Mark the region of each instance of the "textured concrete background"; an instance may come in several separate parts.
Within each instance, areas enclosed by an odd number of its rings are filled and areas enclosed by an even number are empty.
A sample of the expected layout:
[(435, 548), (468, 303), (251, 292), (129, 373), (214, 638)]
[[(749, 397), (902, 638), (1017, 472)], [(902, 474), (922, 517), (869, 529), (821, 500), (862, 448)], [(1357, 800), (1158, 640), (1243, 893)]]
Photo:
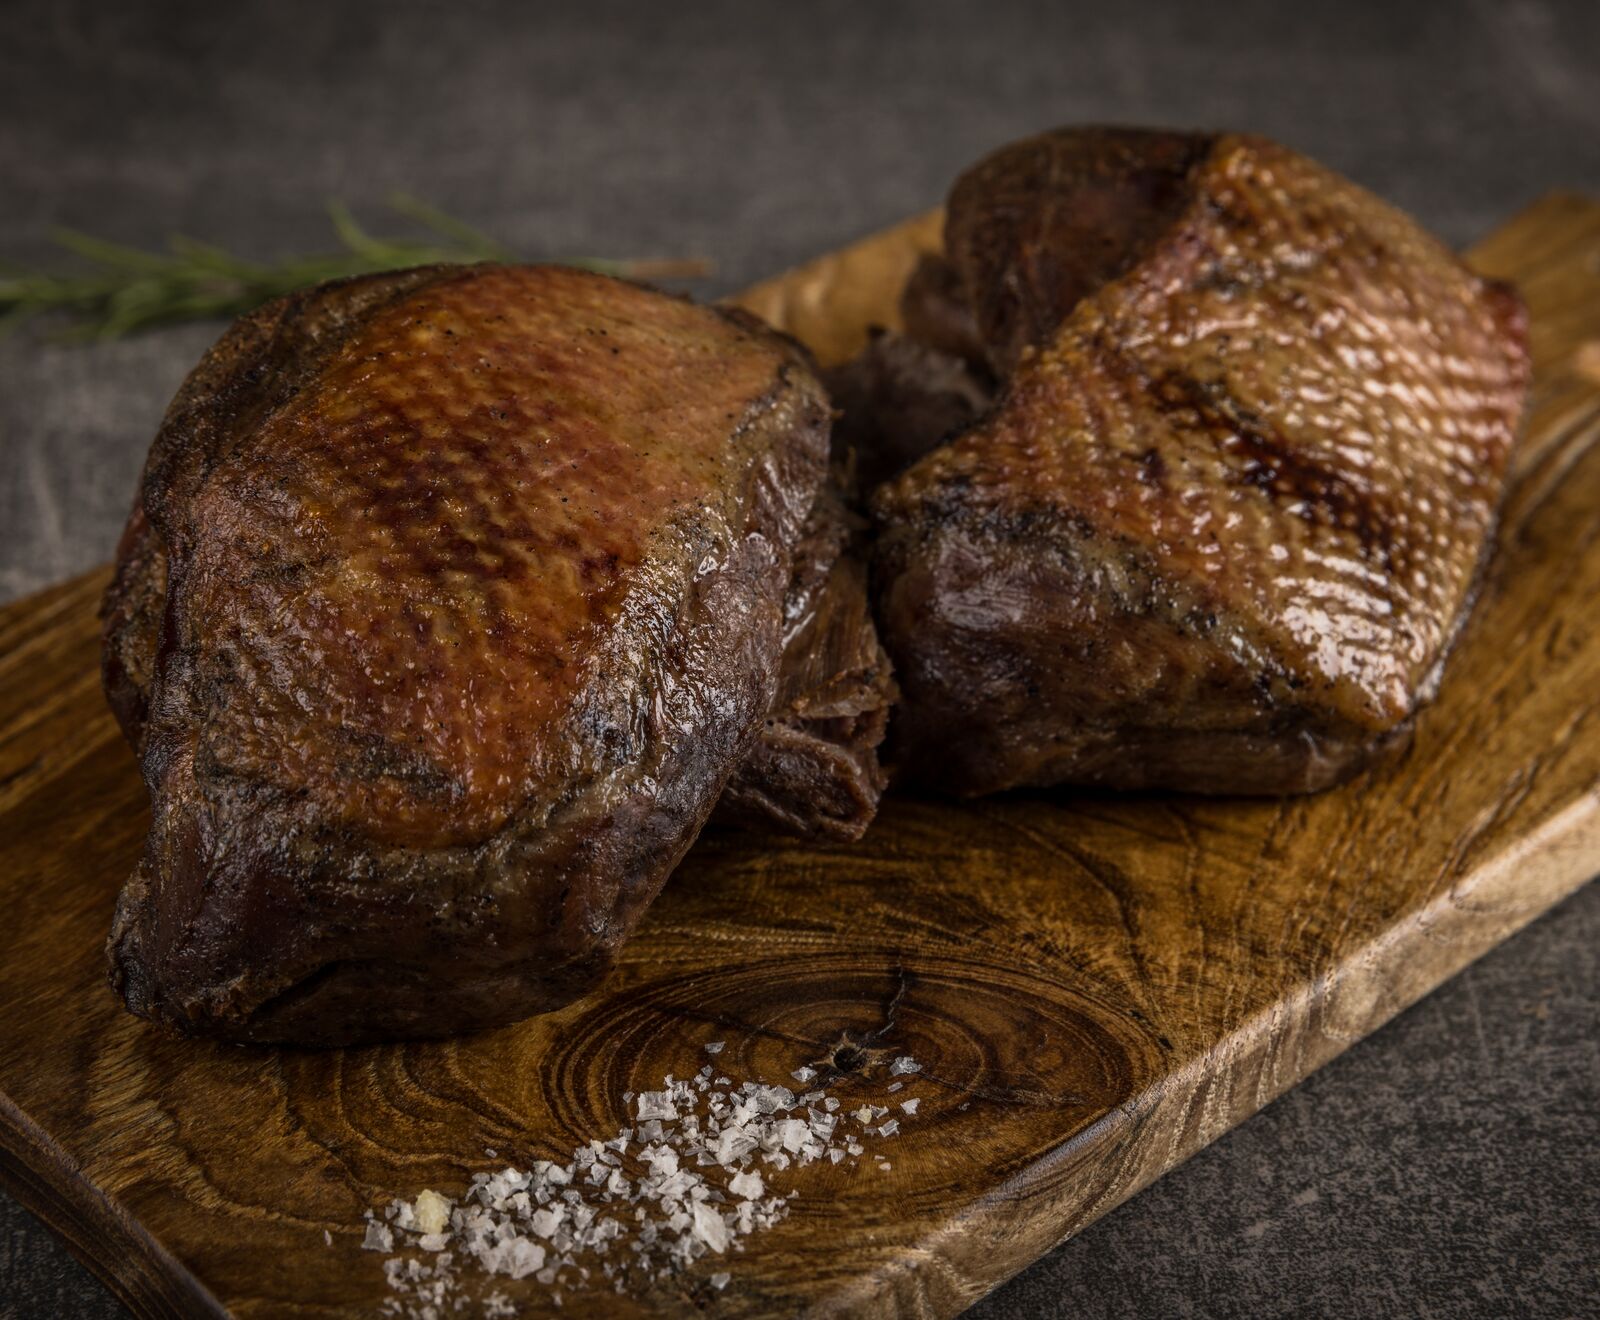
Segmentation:
[[(1544, 3), (1142, 4), (845, 4), (830, 6), (472, 3), (91, 4), (0, 3), (0, 261), (39, 262), (52, 223), (146, 245), (179, 231), (258, 256), (327, 246), (323, 201), (341, 197), (378, 228), (383, 197), (402, 188), (443, 206), (533, 256), (707, 255), (718, 267), (704, 294), (732, 289), (935, 203), (960, 166), (997, 143), (1053, 124), (1088, 119), (1252, 128), (1287, 140), (1403, 204), (1452, 241), (1464, 244), (1549, 187), (1600, 189), (1600, 5)], [(1599, 890), (1589, 889), (1237, 1131), (994, 1295), (972, 1313), (987, 1320), (1050, 1316), (1569, 1316), (1596, 1313), (1592, 1244), (1600, 1240)], [(0, 601), (106, 559), (162, 407), (218, 327), (192, 327), (93, 348), (55, 346), (28, 334), (0, 343)], [(0, 1196), (0, 1317), (114, 1316), (119, 1308), (28, 1214)]]

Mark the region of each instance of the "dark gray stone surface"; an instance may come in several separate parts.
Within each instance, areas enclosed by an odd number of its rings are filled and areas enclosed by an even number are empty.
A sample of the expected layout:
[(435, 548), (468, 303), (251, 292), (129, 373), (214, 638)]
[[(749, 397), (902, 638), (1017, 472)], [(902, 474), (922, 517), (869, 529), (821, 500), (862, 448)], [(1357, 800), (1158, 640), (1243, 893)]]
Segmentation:
[[(383, 198), (400, 188), (430, 199), (534, 256), (706, 255), (718, 264), (706, 294), (732, 289), (934, 203), (961, 165), (1000, 141), (1058, 123), (1088, 119), (1255, 128), (1335, 164), (1462, 244), (1549, 187), (1600, 189), (1600, 6), (1592, 3), (1194, 3), (757, 5), (454, 3), (99, 4), (9, 0), (0, 5), (0, 260), (41, 261), (52, 223), (146, 245), (179, 231), (258, 255), (326, 246), (322, 201), (341, 197), (376, 224)], [(1569, 1316), (1594, 1313), (1592, 1244), (1600, 1240), (1600, 1068), (1596, 1040), (1600, 892), (1580, 895), (1236, 1132), (986, 1300), (974, 1316)], [(26, 335), (0, 342), (0, 601), (106, 559), (162, 407), (217, 327), (190, 327), (96, 348), (59, 347)], [(0, 1317), (111, 1316), (122, 1312), (26, 1212), (0, 1197)]]

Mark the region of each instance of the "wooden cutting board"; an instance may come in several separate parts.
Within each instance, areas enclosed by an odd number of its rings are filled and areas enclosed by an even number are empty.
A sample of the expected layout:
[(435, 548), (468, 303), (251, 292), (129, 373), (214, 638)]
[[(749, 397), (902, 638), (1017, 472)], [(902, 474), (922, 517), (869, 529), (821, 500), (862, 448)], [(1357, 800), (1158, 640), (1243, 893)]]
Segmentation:
[[(773, 1181), (798, 1192), (791, 1217), (746, 1247), (637, 1296), (567, 1291), (567, 1313), (950, 1315), (1205, 1145), (1600, 871), (1600, 366), (1600, 203), (1552, 196), (1509, 223), (1472, 254), (1479, 268), (1518, 281), (1532, 305), (1536, 388), (1501, 547), (1483, 600), (1406, 758), (1318, 798), (1271, 802), (1057, 792), (1012, 795), (964, 805), (893, 797), (861, 845), (832, 847), (725, 835), (705, 838), (667, 888), (604, 990), (558, 1014), (466, 1041), (320, 1053), (232, 1048), (168, 1040), (122, 1012), (104, 986), (102, 945), (113, 901), (147, 827), (142, 786), (98, 692), (96, 609), (104, 572), (63, 585), (0, 611), (0, 1157), (2, 1178), (142, 1315), (317, 1316), (375, 1312), (387, 1295), (379, 1256), (359, 1249), (364, 1210), (429, 1186), (457, 1195), (473, 1173), (537, 1156), (558, 1157), (624, 1123), (624, 1097), (700, 1067), (706, 1040), (728, 1041), (718, 1066), (735, 1077), (777, 1081), (853, 1039), (877, 1045), (835, 1093), (881, 1096), (886, 1058), (905, 1051), (921, 1061), (919, 1112), (883, 1150), (893, 1167), (812, 1165)], [(744, 300), (835, 360), (853, 350), (871, 321), (892, 322), (895, 291), (917, 252), (937, 244), (938, 217), (924, 217), (754, 290)], [(504, 1290), (533, 1313), (551, 1310), (550, 1290), (529, 1278)], [(732, 1274), (724, 1292), (705, 1287), (713, 1269)]]

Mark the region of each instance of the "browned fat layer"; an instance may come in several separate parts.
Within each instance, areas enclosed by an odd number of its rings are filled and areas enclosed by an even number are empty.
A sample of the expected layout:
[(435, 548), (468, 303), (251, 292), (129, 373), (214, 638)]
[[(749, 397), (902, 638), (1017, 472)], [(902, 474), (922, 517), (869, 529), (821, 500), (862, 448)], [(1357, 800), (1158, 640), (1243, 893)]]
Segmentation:
[[(598, 642), (632, 593), (657, 589), (639, 567), (673, 538), (676, 556), (712, 552), (721, 520), (707, 500), (736, 444), (734, 418), (763, 404), (782, 365), (782, 350), (701, 309), (625, 285), (550, 268), (498, 268), (446, 278), (377, 312), (262, 429), (247, 450), (214, 469), (188, 518), (212, 528), (178, 576), (191, 636), (226, 618), (206, 648), (218, 682), (249, 691), (249, 700), (223, 701), (205, 738), (223, 767), (317, 799), (329, 818), (361, 823), (398, 843), (459, 841), (490, 833), (526, 791), (539, 749), (583, 682)], [(707, 358), (718, 361), (722, 386), (713, 397), (675, 385)]]
[[(1181, 369), (1165, 370), (1146, 383), (1158, 409), (1170, 413), (1175, 424), (1210, 437), (1220, 449), (1243, 460), (1229, 478), (1237, 484), (1257, 488), (1286, 505), (1305, 522), (1353, 532), (1364, 557), (1380, 561), (1386, 570), (1394, 568), (1392, 531), (1395, 503), (1362, 485), (1321, 456), (1297, 446), (1277, 428), (1231, 398), (1214, 383), (1202, 382)], [(1141, 478), (1158, 484), (1167, 467), (1158, 450), (1149, 449), (1139, 456)]]

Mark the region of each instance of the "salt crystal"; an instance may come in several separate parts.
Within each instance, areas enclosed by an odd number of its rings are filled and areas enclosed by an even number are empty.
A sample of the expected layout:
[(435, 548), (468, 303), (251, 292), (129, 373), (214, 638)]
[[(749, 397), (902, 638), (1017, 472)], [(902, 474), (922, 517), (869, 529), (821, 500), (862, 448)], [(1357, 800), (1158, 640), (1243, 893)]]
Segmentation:
[(729, 1239), (727, 1227), (717, 1210), (706, 1202), (696, 1202), (693, 1211), (693, 1225), (695, 1236), (705, 1243), (711, 1250), (720, 1254), (727, 1249)]
[[(457, 1285), (449, 1244), (457, 1242), (462, 1258), (491, 1275), (533, 1276), (548, 1286), (581, 1287), (594, 1266), (595, 1283), (622, 1290), (640, 1268), (650, 1281), (679, 1273), (706, 1255), (744, 1249), (741, 1238), (785, 1219), (797, 1192), (771, 1193), (768, 1180), (792, 1168), (825, 1159), (835, 1165), (864, 1152), (861, 1142), (842, 1135), (838, 1121), (847, 1115), (878, 1137), (893, 1136), (900, 1125), (886, 1107), (867, 1103), (847, 1113), (824, 1088), (805, 1090), (818, 1071), (807, 1064), (791, 1073), (803, 1095), (782, 1086), (717, 1077), (713, 1092), (709, 1065), (684, 1081), (667, 1075), (660, 1089), (624, 1097), (637, 1125), (575, 1148), (567, 1165), (537, 1160), (528, 1170), (474, 1175), (460, 1204), (427, 1190), (410, 1203), (396, 1199), (385, 1213), (424, 1254), (384, 1262), (394, 1292), (383, 1310), (412, 1320), (438, 1320), (462, 1310), (468, 1299), (449, 1291)], [(395, 1234), (369, 1216), (366, 1247), (392, 1252)], [(501, 1315), (510, 1302), (498, 1293), (480, 1302), (484, 1314)], [(699, 1171), (714, 1164), (726, 1169), (727, 1182), (712, 1183)], [(903, 1055), (891, 1064), (891, 1073), (917, 1072), (915, 1061)], [(622, 1157), (631, 1153), (647, 1171), (628, 1178)], [(710, 1276), (719, 1291), (731, 1277), (724, 1273)], [(901, 1113), (915, 1113), (915, 1100), (900, 1103)], [(889, 1161), (874, 1157), (881, 1171), (893, 1168)]]
[(891, 1094), (897, 1092), (903, 1088), (904, 1084), (903, 1082), (896, 1081), (887, 1087), (887, 1092)]
[(905, 1113), (912, 1115), (916, 1114), (920, 1102), (920, 1098), (912, 1098), (901, 1103), (901, 1107)]
[(758, 1113), (769, 1114), (792, 1108), (795, 1103), (795, 1094), (785, 1086), (760, 1086), (751, 1091), (751, 1098)]
[(718, 1272), (710, 1276), (709, 1281), (710, 1285), (719, 1290), (725, 1289), (732, 1276), (727, 1272)]
[(325, 1229), (323, 1233), (324, 1241), (326, 1246), (333, 1246), (333, 1238), (330, 1230)]
[(918, 1073), (921, 1069), (921, 1065), (910, 1056), (899, 1056), (891, 1063), (888, 1070), (890, 1075), (896, 1075)]
[(722, 1052), (725, 1046), (726, 1041), (707, 1042), (704, 1047), (705, 1052), (711, 1055), (716, 1055)]
[(729, 1166), (756, 1148), (758, 1144), (756, 1137), (738, 1127), (726, 1127), (721, 1132), (711, 1150), (720, 1165)]
[(642, 1093), (637, 1098), (637, 1115), (640, 1120), (655, 1120), (672, 1121), (680, 1117), (674, 1104), (671, 1089)]

